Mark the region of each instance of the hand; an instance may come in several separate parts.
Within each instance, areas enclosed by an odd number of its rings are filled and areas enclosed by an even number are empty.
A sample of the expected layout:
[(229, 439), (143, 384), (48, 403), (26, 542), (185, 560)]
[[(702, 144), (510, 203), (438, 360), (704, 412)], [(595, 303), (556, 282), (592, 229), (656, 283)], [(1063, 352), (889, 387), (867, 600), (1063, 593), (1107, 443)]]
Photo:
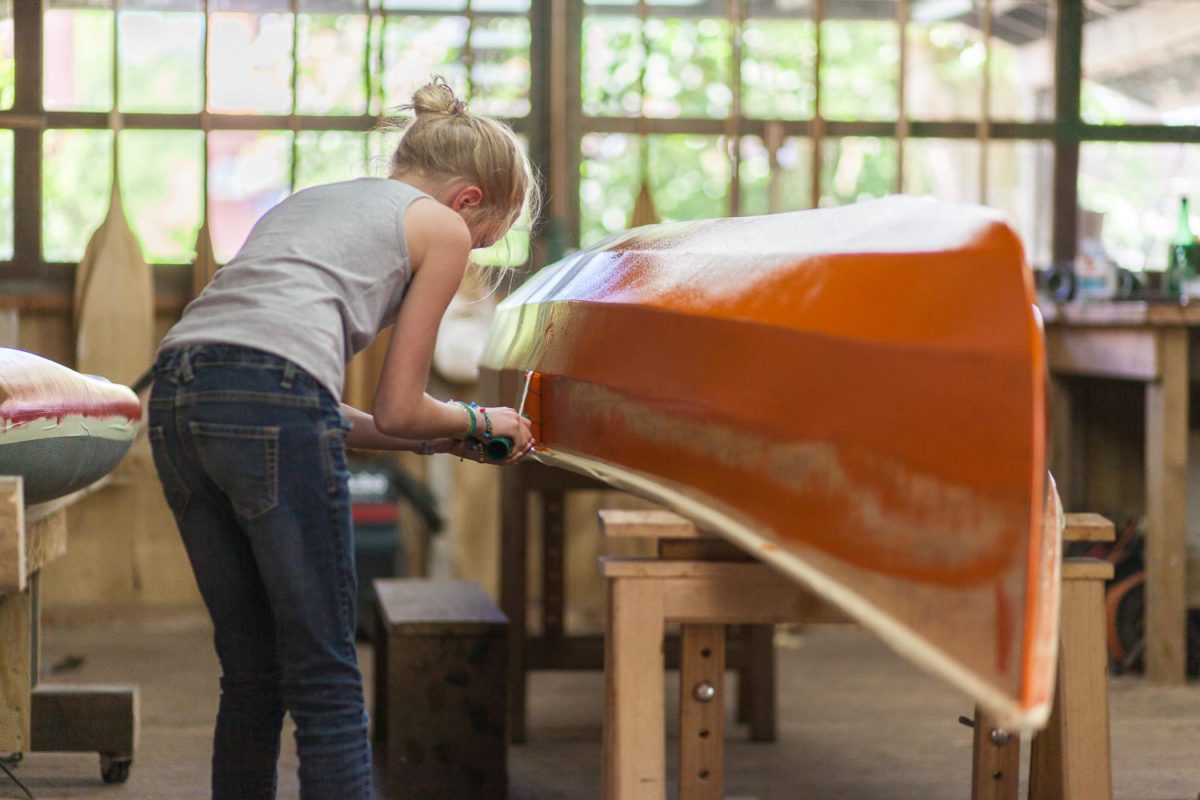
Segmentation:
[[(491, 430), (492, 438), (509, 437), (513, 443), (512, 455), (501, 464), (511, 463), (526, 454), (532, 447), (534, 442), (529, 419), (518, 414), (515, 409), (507, 407), (489, 407), (484, 410), (491, 422)], [(477, 428), (474, 438), (482, 440), (485, 427), (481, 418), (481, 423)]]

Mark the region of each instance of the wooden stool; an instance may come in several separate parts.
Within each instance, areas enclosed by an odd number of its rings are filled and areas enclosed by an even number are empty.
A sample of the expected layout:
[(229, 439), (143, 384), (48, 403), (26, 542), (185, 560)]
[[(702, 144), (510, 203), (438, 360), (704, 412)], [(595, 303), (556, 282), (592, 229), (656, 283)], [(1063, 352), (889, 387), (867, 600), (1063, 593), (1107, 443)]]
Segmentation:
[(374, 740), (386, 743), (387, 797), (432, 800), (503, 800), (507, 789), (505, 729), (505, 670), (507, 663), (507, 620), (479, 585), (462, 581), (400, 579), (381, 579), (374, 582), (380, 624), (376, 627)]
[(680, 761), (680, 796), (689, 800), (721, 800), (723, 778), (725, 626), (732, 624), (760, 625), (788, 621), (844, 621), (845, 617), (777, 572), (751, 559), (737, 548), (698, 532), (691, 522), (668, 511), (600, 511), (601, 527), (607, 536), (655, 538), (659, 544), (659, 559), (602, 559), (602, 571), (609, 585), (606, 645), (606, 706), (604, 728), (604, 797), (608, 800), (664, 800), (666, 768), (663, 643), (666, 623), (681, 622), (680, 676), (681, 698)]
[[(1110, 800), (1112, 793), (1105, 634), (1105, 582), (1114, 576), (1111, 562), (1089, 558), (1066, 558), (1063, 564), (1060, 621), (1060, 653), (1055, 696), (1048, 726), (1032, 739), (1029, 784), (1029, 800)], [(971, 800), (1015, 800), (1018, 795), (1019, 761), (1019, 737), (996, 728), (992, 719), (976, 709)], [(1116, 533), (1112, 522), (1096, 514), (1067, 514), (1063, 541), (1113, 541)]]

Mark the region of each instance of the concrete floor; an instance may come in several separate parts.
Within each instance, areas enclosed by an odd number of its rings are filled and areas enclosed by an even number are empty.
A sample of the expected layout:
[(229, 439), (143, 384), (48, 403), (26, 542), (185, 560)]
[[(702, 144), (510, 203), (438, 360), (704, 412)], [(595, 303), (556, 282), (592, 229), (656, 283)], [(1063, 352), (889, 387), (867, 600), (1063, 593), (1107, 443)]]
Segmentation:
[[(968, 798), (971, 732), (956, 721), (972, 709), (966, 698), (914, 669), (858, 628), (827, 628), (780, 636), (780, 741), (774, 745), (749, 744), (742, 727), (730, 725), (726, 787), (727, 800), (951, 800)], [(208, 797), (208, 760), (218, 674), (204, 618), (182, 615), (170, 620), (77, 628), (46, 628), (43, 661), (48, 668), (72, 655), (84, 659), (80, 667), (44, 678), (57, 682), (129, 682), (141, 685), (143, 738), (127, 785), (103, 786), (94, 754), (29, 754), (16, 771), (38, 800), (65, 798), (176, 800)], [(1122, 678), (1111, 681), (1114, 795), (1121, 800), (1196, 800), (1200, 787), (1200, 687), (1153, 689), (1139, 679)], [(511, 800), (596, 800), (600, 795), (600, 743), (603, 681), (598, 673), (542, 673), (533, 677), (529, 744), (510, 750)], [(295, 758), (289, 728), (280, 767), (280, 798), (296, 798)], [(0, 774), (0, 799), (23, 796)], [(369, 670), (369, 651), (363, 648), (361, 662)]]

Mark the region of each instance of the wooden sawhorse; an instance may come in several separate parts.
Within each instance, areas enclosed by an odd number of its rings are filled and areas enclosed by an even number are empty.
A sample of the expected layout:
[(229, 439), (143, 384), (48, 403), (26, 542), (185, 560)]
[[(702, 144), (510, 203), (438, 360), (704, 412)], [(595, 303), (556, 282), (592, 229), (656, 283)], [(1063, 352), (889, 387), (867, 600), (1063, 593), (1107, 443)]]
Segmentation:
[(65, 553), (67, 544), (66, 510), (74, 502), (100, 486), (102, 482), (63, 498), (27, 507), (23, 499), (23, 483), (20, 477), (0, 476), (0, 753), (20, 753), (39, 751), (99, 753), (102, 779), (110, 784), (127, 780), (138, 736), (138, 687), (126, 685), (38, 685), (40, 650), (40, 611), (38, 603), (38, 573), (46, 564)]
[[(604, 643), (602, 635), (571, 635), (564, 630), (566, 525), (564, 517), (567, 492), (579, 490), (612, 490), (608, 483), (527, 459), (502, 470), (500, 506), (500, 607), (509, 620), (507, 689), (509, 742), (519, 744), (526, 740), (527, 673), (536, 670), (600, 670), (604, 668)], [(775, 695), (775, 664), (772, 628), (763, 625), (743, 627), (729, 642), (729, 667), (739, 672), (739, 719), (748, 722), (751, 741), (774, 741), (776, 736)], [(528, 528), (527, 499), (532, 494), (541, 505), (542, 526), (541, 547), (541, 635), (530, 634), (527, 626), (528, 580)], [(668, 667), (678, 664), (678, 641), (672, 636), (665, 642)]]
[[(670, 512), (601, 511), (601, 525), (606, 535), (658, 539), (658, 559), (604, 559), (601, 566), (609, 586), (607, 630), (603, 777), (605, 800), (664, 800), (666, 792), (666, 758), (663, 639), (667, 622), (681, 622), (679, 796), (688, 800), (721, 800), (723, 783), (725, 624), (845, 621), (844, 616), (775, 571), (729, 545), (702, 535), (689, 521)], [(1111, 797), (1104, 639), (1103, 580), (1112, 570), (1106, 562), (1072, 559), (1065, 564), (1062, 608), (1063, 634), (1058, 686), (1049, 728), (1034, 739), (1030, 783), (1032, 800), (1107, 800)], [(1011, 800), (1016, 797), (1019, 752), (1018, 737), (995, 729), (986, 715), (977, 715), (971, 800)], [(1103, 540), (1112, 536), (1112, 524), (1094, 515), (1067, 515), (1067, 539)]]

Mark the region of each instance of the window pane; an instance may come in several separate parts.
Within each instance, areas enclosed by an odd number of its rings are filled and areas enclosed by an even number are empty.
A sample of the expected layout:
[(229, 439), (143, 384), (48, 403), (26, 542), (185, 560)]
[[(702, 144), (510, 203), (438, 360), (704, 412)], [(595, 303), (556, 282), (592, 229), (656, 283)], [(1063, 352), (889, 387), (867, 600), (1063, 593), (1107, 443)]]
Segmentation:
[(251, 112), (285, 114), (291, 111), (292, 32), (293, 24), (290, 13), (213, 13), (210, 20), (209, 95), (209, 109), (218, 112)]
[(899, 45), (898, 27), (895, 21), (894, 0), (873, 0), (868, 8), (882, 18), (866, 20), (828, 20), (822, 26), (821, 114), (826, 118), (849, 120), (892, 120), (897, 116)]
[(529, 11), (530, 5), (530, 0), (473, 0), (472, 5), (473, 10), (477, 11), (523, 13)]
[(980, 143), (974, 140), (922, 139), (913, 138), (905, 141), (905, 161), (904, 192), (917, 195), (929, 195), (943, 200), (970, 203), (980, 203), (979, 178)]
[[(983, 68), (986, 58), (980, 14), (983, 0), (972, 0), (961, 5), (949, 6), (936, 0), (918, 0), (913, 4), (911, 20), (908, 26), (908, 73), (906, 81), (906, 104), (908, 117), (926, 120), (977, 119), (981, 116), (983, 91)], [(964, 4), (970, 12), (947, 20), (947, 9), (960, 10)]]
[(10, 260), (13, 256), (13, 132), (9, 130), (0, 130), (0, 260)]
[(681, 135), (651, 135), (649, 159), (651, 186), (656, 210), (663, 221), (689, 220), (722, 217), (728, 214), (728, 191), (730, 180), (730, 162), (721, 137)]
[(301, 14), (299, 20), (297, 102), (297, 112), (305, 114), (362, 114), (367, 112), (367, 103), (364, 70), (368, 19), (364, 13), (335, 15), (325, 14)]
[(792, 137), (784, 139), (777, 152), (775, 167), (772, 171), (768, 149), (759, 137), (744, 137), (741, 146), (740, 182), (741, 186), (740, 210), (742, 215), (754, 215), (811, 208), (811, 180), (812, 150), (811, 139)]
[(258, 219), (288, 194), (291, 152), (291, 133), (282, 131), (215, 131), (209, 134), (209, 222), (217, 261), (224, 263), (233, 257)]
[(813, 24), (806, 20), (750, 20), (744, 25), (742, 78), (743, 88), (743, 112), (746, 116), (762, 118), (804, 119), (812, 116), (814, 101), (813, 70), (816, 47)]
[(366, 133), (333, 131), (321, 132), (308, 131), (298, 133), (296, 140), (296, 191), (314, 185), (352, 179), (368, 175)]
[(846, 137), (839, 139), (831, 139), (823, 141), (820, 206), (824, 207), (847, 204), (870, 198), (882, 197), (896, 191), (896, 140), (871, 137)]
[(621, 134), (588, 134), (583, 136), (581, 144), (582, 153), (580, 191), (581, 221), (581, 245), (586, 247), (610, 234), (627, 228), (640, 185), (638, 137)]
[(383, 0), (382, 7), (386, 9), (396, 9), (403, 10), (410, 9), (452, 11), (462, 10), (466, 8), (467, 0)]
[(203, 133), (198, 131), (167, 131), (127, 130), (120, 133), (120, 175), (123, 204), (130, 223), (138, 237), (145, 257), (150, 262), (189, 263), (194, 259), (194, 246), (202, 215)]
[(583, 20), (582, 47), (582, 100), (584, 113), (593, 116), (636, 116), (639, 110), (638, 79), (642, 66), (644, 52), (642, 46), (639, 19), (632, 17), (614, 17), (590, 15)]
[(77, 261), (82, 257), (87, 241), (106, 213), (111, 192), (113, 133), (108, 130), (48, 130), (43, 135), (42, 179), (43, 183), (43, 253), (46, 261)]
[[(1086, 210), (1103, 214), (1102, 241), (1108, 253), (1120, 266), (1134, 270), (1166, 268), (1169, 241), (1175, 230), (1181, 196), (1200, 197), (1200, 145), (1086, 142), (1081, 146), (1079, 186), (1080, 206)], [(1200, 230), (1199, 220), (1193, 219), (1193, 231)]]
[(139, 112), (199, 112), (203, 106), (202, 89), (204, 13), (122, 11), (119, 17), (118, 28), (120, 55), (120, 107), (122, 111)]
[(1200, 86), (1195, 79), (1200, 66), (1200, 50), (1196, 45), (1200, 32), (1200, 11), (1195, 0), (1149, 0), (1141, 3), (1094, 4), (1085, 19), (1083, 57), (1084, 84), (1082, 97), (1084, 117), (1088, 122), (1116, 124), (1127, 123), (1200, 124)]
[(527, 18), (494, 18), (477, 20), (471, 34), (471, 44), (473, 52), (471, 109), (476, 112), (499, 116), (520, 117), (529, 114), (530, 66), (530, 26)]
[(1009, 221), (1021, 236), (1029, 263), (1041, 267), (1049, 266), (1051, 258), (1051, 229), (1053, 201), (1053, 150), (1049, 142), (992, 140), (988, 146), (988, 181), (987, 204), (1004, 211)]
[(651, 18), (646, 23), (649, 51), (645, 81), (647, 115), (655, 117), (726, 117), (730, 110), (732, 93), (729, 87), (731, 48), (727, 21), (714, 19), (692, 20)]
[(993, 3), (996, 13), (992, 22), (991, 59), (992, 88), (991, 93), (991, 110), (993, 118), (1020, 121), (1052, 120), (1055, 115), (1055, 27), (1057, 0), (1018, 0), (1011, 3)]
[(387, 18), (384, 37), (385, 51), (384, 88), (386, 109), (391, 109), (410, 102), (413, 92), (436, 74), (441, 75), (460, 95), (465, 95), (466, 77), (463, 55), (468, 25), (466, 17), (428, 17), (407, 16)]
[(12, 109), (15, 97), (15, 86), (14, 25), (12, 5), (12, 0), (0, 0), (0, 109)]
[(44, 16), (43, 95), (44, 108), (52, 110), (110, 111), (113, 103), (112, 79), (113, 61), (113, 12), (100, 9), (49, 9)]

